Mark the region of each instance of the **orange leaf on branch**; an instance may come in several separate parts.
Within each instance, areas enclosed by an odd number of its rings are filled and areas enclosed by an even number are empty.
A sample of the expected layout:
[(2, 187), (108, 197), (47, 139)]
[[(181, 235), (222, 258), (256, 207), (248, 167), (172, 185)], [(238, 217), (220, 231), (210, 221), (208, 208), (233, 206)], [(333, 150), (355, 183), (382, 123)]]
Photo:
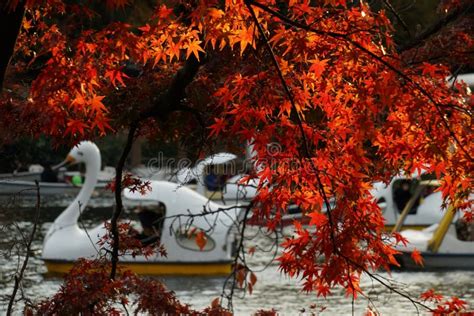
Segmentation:
[(308, 214), (306, 215), (311, 218), (309, 225), (321, 226), (326, 224), (327, 220), (327, 219), (326, 215), (316, 211), (315, 211)]
[(416, 264), (422, 266), (424, 265), (424, 261), (422, 256), (419, 250), (418, 249), (414, 249), (411, 254), (411, 257)]
[(200, 250), (203, 250), (205, 247), (207, 243), (207, 239), (206, 234), (202, 231), (200, 231), (195, 234), (195, 241), (198, 246)]
[(190, 58), (189, 57), (192, 53), (198, 61), (200, 60), (199, 53), (200, 52), (205, 52), (201, 47), (200, 45), (201, 41), (199, 40), (195, 40), (193, 39), (182, 47), (186, 49), (186, 58)]

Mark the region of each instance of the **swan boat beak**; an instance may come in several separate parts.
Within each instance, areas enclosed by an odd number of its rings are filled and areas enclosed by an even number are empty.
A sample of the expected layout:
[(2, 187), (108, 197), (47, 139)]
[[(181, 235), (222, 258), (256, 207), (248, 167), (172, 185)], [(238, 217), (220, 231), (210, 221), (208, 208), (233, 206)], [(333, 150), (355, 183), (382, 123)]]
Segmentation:
[(53, 170), (57, 170), (61, 168), (62, 167), (76, 163), (76, 160), (70, 155), (68, 155), (65, 160), (58, 164), (52, 167)]

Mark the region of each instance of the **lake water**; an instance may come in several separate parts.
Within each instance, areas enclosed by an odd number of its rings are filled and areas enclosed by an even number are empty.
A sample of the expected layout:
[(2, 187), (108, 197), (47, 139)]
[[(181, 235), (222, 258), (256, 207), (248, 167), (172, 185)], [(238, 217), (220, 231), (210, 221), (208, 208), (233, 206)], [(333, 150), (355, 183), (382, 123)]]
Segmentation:
[[(346, 297), (342, 289), (334, 289), (332, 295), (325, 299), (312, 294), (301, 293), (298, 280), (290, 279), (280, 273), (276, 264), (272, 262), (272, 253), (256, 252), (248, 261), (254, 270), (265, 270), (257, 273), (258, 280), (252, 295), (237, 292), (234, 298), (234, 310), (237, 315), (249, 315), (261, 308), (268, 309), (274, 308), (282, 315), (298, 315), (302, 309), (310, 310), (311, 305), (317, 305), (315, 311), (325, 308), (321, 315), (351, 315), (353, 311), (357, 316), (365, 312), (370, 304), (374, 304), (379, 312), (386, 315), (407, 315), (416, 314), (416, 308), (408, 301), (367, 277), (363, 278), (361, 284), (371, 302), (366, 298), (361, 297), (352, 305), (351, 299)], [(392, 279), (398, 287), (415, 297), (425, 290), (432, 288), (446, 295), (457, 295), (474, 307), (474, 271), (448, 271), (446, 272), (394, 272), (390, 275), (383, 273), (379, 275)], [(34, 210), (23, 205), (9, 203), (9, 208), (0, 209), (0, 224), (2, 228), (0, 239), (0, 294), (1, 298), (0, 314), (4, 313), (13, 287), (12, 275), (21, 262), (14, 252), (10, 256), (9, 243), (17, 234), (17, 228), (11, 225), (15, 222), (19, 228), (29, 233), (34, 217)], [(42, 208), (39, 228), (32, 249), (32, 254), (23, 284), (24, 295), (33, 301), (55, 294), (61, 283), (61, 279), (44, 276), (46, 270), (40, 258), (41, 247), (43, 236), (54, 219), (63, 209), (50, 203), (50, 207)], [(194, 277), (190, 278), (178, 277), (167, 277), (162, 279), (169, 289), (173, 290), (181, 301), (197, 308), (208, 306), (213, 299), (221, 294), (225, 277)], [(83, 220), (87, 225), (91, 225), (111, 216), (111, 207), (102, 207), (108, 202), (99, 202), (100, 208), (90, 209), (85, 212)], [(254, 228), (250, 228), (249, 235), (257, 235), (252, 242), (266, 248), (270, 245), (270, 240)], [(16, 314), (21, 314), (21, 309), (17, 309)]]

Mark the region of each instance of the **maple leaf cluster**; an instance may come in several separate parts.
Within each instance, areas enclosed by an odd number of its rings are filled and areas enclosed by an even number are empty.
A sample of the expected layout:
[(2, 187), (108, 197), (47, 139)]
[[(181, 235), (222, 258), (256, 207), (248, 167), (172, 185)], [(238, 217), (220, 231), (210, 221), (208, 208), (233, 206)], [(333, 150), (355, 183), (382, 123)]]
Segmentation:
[(436, 303), (436, 307), (433, 311), (433, 314), (438, 315), (443, 315), (457, 313), (461, 311), (466, 308), (467, 303), (463, 300), (456, 297), (452, 297), (447, 299), (444, 298), (444, 296), (436, 292), (432, 288), (431, 290), (426, 291), (420, 295), (420, 299), (424, 301)]
[[(129, 190), (133, 193), (138, 192), (142, 195), (152, 190), (150, 183), (150, 181), (145, 181), (137, 177), (130, 173), (125, 173), (122, 178), (121, 186), (124, 190), (126, 188)], [(115, 179), (109, 182), (106, 187), (109, 191), (115, 192)]]
[[(77, 314), (98, 315), (122, 315), (119, 306), (132, 308), (135, 314), (144, 313), (155, 315), (225, 315), (229, 313), (216, 302), (202, 311), (197, 311), (182, 303), (175, 297), (174, 293), (166, 289), (160, 281), (147, 278), (141, 278), (129, 271), (120, 268), (118, 276), (114, 280), (110, 280), (110, 261), (100, 259), (92, 260), (80, 259), (65, 278), (65, 282), (54, 296), (39, 303), (35, 311), (30, 309), (25, 313), (30, 316), (34, 313), (41, 315), (73, 315)], [(133, 298), (133, 304), (131, 304), (130, 298)]]
[[(441, 179), (440, 189), (446, 201), (472, 217), (472, 183), (474, 140), (472, 129), (472, 97), (464, 83), (447, 84), (446, 80), (453, 72), (441, 58), (429, 59), (440, 48), (424, 38), (419, 41), (424, 44), (402, 49), (393, 40), (393, 26), (383, 11), (375, 11), (366, 3), (341, 0), (310, 1), (238, 0), (168, 1), (176, 6), (159, 5), (147, 22), (139, 25), (115, 22), (96, 29), (84, 21), (94, 15), (89, 9), (57, 0), (30, 1), (11, 67), (11, 74), (20, 74), (42, 56), (46, 60), (28, 86), (10, 84), (0, 104), (2, 120), (31, 123), (27, 126), (12, 127), (34, 135), (47, 134), (59, 140), (77, 141), (129, 127), (132, 121), (147, 120), (138, 133), (163, 137), (194, 136), (196, 128), (176, 112), (189, 113), (203, 128), (205, 142), (226, 141), (230, 144), (251, 142), (255, 151), (256, 177), (259, 181), (253, 216), (257, 222), (266, 222), (269, 229), (277, 228), (289, 204), (296, 204), (311, 220), (308, 228), (295, 221), (295, 235), (284, 240), (284, 252), (279, 259), (281, 269), (289, 275), (303, 277), (304, 289), (326, 296), (335, 285), (343, 285), (348, 295), (358, 296), (360, 274), (395, 264), (396, 251), (385, 240), (384, 219), (370, 192), (374, 180), (387, 182), (401, 172), (407, 174), (423, 170)], [(473, 47), (472, 24), (461, 19), (454, 27), (438, 34), (445, 47), (458, 46), (449, 59), (468, 64), (468, 53)], [(465, 1), (448, 1), (443, 5), (448, 15)], [(268, 144), (278, 144), (279, 151), (269, 150)], [(107, 1), (123, 7), (126, 1)], [(201, 235), (196, 241), (204, 247), (205, 239)], [(414, 261), (423, 262), (415, 252)]]
[[(110, 278), (111, 262), (108, 256), (114, 242), (110, 232), (110, 223), (105, 223), (106, 235), (101, 237), (97, 244), (101, 250), (97, 259), (79, 259), (65, 277), (64, 283), (56, 294), (52, 297), (41, 301), (25, 310), (26, 315), (86, 314), (95, 315), (121, 315), (123, 308), (128, 309), (132, 308), (135, 314), (142, 313), (158, 315), (231, 315), (229, 311), (222, 307), (219, 300), (214, 300), (210, 305), (201, 311), (195, 310), (180, 302), (172, 291), (167, 290), (165, 286), (159, 279), (140, 277), (120, 264), (117, 268), (117, 273), (114, 278)], [(166, 250), (159, 242), (149, 245), (145, 245), (136, 237), (136, 233), (128, 222), (122, 222), (118, 225), (120, 240), (120, 247), (119, 252), (120, 256), (129, 255), (133, 257), (140, 255), (147, 258), (158, 253), (162, 256), (166, 256)]]

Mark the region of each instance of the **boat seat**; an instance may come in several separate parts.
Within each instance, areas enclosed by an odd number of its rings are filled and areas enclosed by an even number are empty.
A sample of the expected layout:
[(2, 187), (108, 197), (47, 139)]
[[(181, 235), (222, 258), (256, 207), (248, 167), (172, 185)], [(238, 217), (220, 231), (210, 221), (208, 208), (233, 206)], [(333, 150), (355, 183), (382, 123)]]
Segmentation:
[(160, 241), (160, 236), (158, 235), (153, 235), (144, 238), (140, 238), (140, 240), (143, 246), (148, 246), (155, 243)]

